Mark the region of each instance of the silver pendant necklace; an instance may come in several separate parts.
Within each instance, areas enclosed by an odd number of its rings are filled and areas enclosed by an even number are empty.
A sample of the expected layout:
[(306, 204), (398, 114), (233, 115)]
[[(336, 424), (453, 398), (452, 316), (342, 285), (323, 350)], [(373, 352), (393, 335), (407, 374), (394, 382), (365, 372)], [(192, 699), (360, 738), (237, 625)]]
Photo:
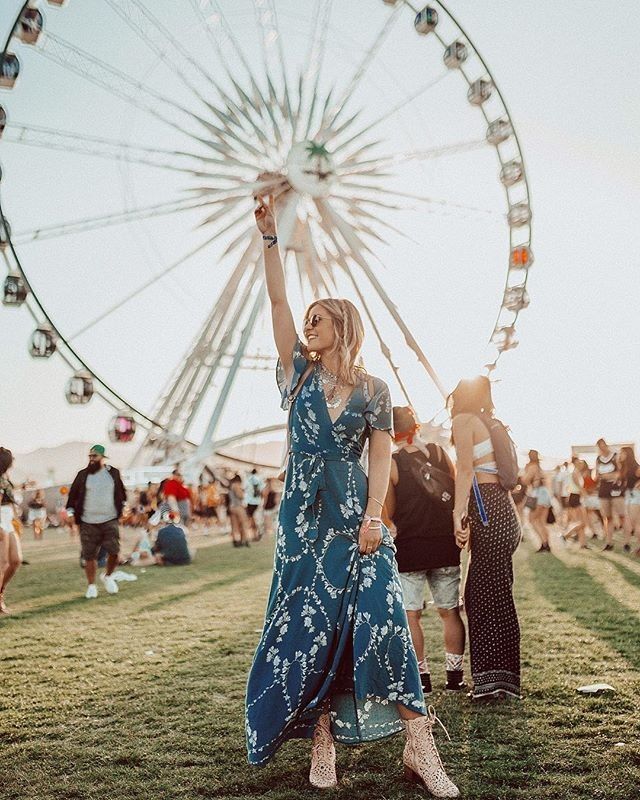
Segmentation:
[(320, 361), (319, 370), (319, 376), (322, 389), (325, 396), (325, 401), (328, 408), (334, 409), (338, 407), (342, 404), (342, 398), (339, 393), (342, 385), (337, 376), (329, 370)]

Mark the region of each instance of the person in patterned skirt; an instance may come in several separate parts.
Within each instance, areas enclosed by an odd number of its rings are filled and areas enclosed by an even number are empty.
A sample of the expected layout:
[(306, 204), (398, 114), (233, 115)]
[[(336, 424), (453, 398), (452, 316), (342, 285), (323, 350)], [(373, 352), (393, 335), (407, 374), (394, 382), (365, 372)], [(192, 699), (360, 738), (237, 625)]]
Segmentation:
[[(256, 221), (264, 240), (265, 271), (279, 360), (277, 378), (284, 408), (289, 410), (289, 454), (277, 529), (274, 571), (263, 629), (248, 679), (246, 702), (246, 738), (249, 764), (265, 765), (285, 741), (292, 738), (313, 738), (310, 783), (320, 789), (337, 785), (334, 741), (355, 744), (378, 739), (405, 729), (408, 736), (403, 758), (406, 776), (425, 784), (436, 797), (455, 797), (460, 794), (443, 769), (432, 735), (435, 711), (426, 708), (396, 567), (393, 541), (380, 516), (389, 476), (391, 454), (392, 406), (387, 385), (355, 365), (365, 335), (357, 309), (347, 300), (319, 299), (307, 311), (304, 321), (305, 345), (298, 338), (288, 301), (283, 269), (277, 246), (274, 198), (257, 198)], [(360, 463), (366, 443), (369, 449), (368, 476)]]
[(457, 473), (453, 516), (456, 539), (460, 547), (469, 547), (471, 555), (464, 596), (468, 625), (471, 670), (474, 686), (470, 696), (476, 700), (509, 696), (520, 698), (520, 629), (512, 591), (513, 583), (512, 557), (520, 541), (521, 535), (520, 523), (511, 496), (499, 482), (496, 458), (487, 425), (493, 416), (494, 409), (489, 378), (479, 376), (473, 379), (460, 381), (448, 400), (452, 421), (452, 435), (457, 457)]

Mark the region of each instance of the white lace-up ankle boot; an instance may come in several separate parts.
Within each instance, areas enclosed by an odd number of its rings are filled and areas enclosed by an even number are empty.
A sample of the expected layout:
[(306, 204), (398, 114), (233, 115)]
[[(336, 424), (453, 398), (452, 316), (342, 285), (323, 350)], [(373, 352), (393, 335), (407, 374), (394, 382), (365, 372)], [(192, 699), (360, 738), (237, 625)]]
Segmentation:
[(404, 721), (407, 736), (407, 740), (403, 754), (403, 761), (405, 768), (405, 778), (423, 784), (428, 791), (437, 798), (455, 798), (460, 796), (459, 790), (448, 777), (445, 771), (433, 737), (433, 726), (436, 721), (440, 723), (435, 714), (435, 710), (430, 705), (427, 715)]
[(335, 745), (330, 730), (329, 713), (324, 713), (318, 720), (314, 731), (313, 740), (311, 766), (309, 776), (310, 784), (317, 788), (331, 788), (337, 786), (337, 779), (335, 763), (336, 759)]

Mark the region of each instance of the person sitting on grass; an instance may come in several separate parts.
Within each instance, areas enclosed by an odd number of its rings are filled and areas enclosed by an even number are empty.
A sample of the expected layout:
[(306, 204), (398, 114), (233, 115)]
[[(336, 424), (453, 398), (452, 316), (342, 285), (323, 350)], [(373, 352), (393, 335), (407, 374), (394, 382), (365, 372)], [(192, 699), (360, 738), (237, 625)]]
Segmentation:
[(152, 549), (155, 556), (156, 564), (162, 566), (187, 565), (191, 563), (192, 559), (184, 529), (177, 524), (178, 516), (176, 512), (170, 511), (162, 514), (162, 521), (168, 523), (158, 531), (155, 543)]

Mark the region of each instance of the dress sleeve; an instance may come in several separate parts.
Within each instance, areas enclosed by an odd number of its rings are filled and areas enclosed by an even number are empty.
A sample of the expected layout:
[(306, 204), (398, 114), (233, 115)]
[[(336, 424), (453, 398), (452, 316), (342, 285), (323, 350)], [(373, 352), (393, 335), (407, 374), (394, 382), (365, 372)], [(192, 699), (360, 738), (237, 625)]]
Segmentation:
[(292, 354), (293, 366), (293, 373), (290, 381), (287, 382), (284, 369), (279, 358), (276, 370), (276, 380), (281, 396), (281, 408), (288, 411), (290, 404), (290, 396), (307, 368), (309, 362), (303, 354), (302, 344), (297, 337)]
[[(364, 415), (370, 428), (386, 431), (393, 435), (392, 403), (390, 393), (388, 387), (385, 382), (377, 378), (371, 377), (366, 380), (365, 394), (368, 400), (368, 404), (365, 409)], [(372, 387), (374, 392), (372, 398), (370, 395), (371, 387)]]

